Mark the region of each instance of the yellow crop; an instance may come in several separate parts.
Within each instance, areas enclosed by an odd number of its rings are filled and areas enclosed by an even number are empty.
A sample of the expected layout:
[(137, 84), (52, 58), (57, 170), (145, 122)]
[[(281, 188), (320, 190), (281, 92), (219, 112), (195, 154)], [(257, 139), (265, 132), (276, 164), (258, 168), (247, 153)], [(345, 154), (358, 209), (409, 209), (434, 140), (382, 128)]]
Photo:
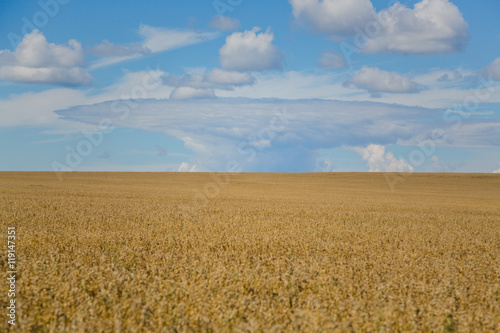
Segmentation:
[[(392, 192), (383, 174), (324, 173), (320, 174), (248, 174), (228, 175), (218, 184), (209, 173), (68, 173), (60, 182), (53, 173), (0, 173), (0, 221), (4, 244), (1, 251), (0, 331), (31, 332), (235, 332), (435, 331), (439, 332), (500, 331), (500, 176), (468, 174), (412, 174), (401, 180)], [(18, 269), (16, 327), (7, 323), (6, 241), (8, 226), (16, 226)], [(211, 198), (199, 197), (207, 188)]]

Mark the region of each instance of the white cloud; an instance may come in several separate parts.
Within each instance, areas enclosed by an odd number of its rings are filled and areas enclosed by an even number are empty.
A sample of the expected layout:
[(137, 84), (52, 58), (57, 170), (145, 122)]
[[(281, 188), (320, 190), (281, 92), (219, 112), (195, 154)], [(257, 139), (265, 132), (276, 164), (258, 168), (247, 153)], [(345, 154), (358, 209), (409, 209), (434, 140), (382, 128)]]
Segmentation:
[(414, 8), (408, 8), (404, 5), (397, 2), (389, 8), (376, 13), (370, 0), (352, 0), (348, 1), (338, 0), (289, 0), (293, 10), (293, 14), (298, 22), (308, 27), (311, 32), (324, 34), (335, 40), (345, 36), (356, 36), (355, 41), (356, 45), (366, 53), (438, 54), (447, 54), (464, 50), (468, 40), (468, 25), (457, 7), (447, 0), (422, 0), (414, 5)]
[(413, 9), (408, 8), (398, 2), (388, 9), (379, 12), (377, 22), (382, 25), (381, 32), (371, 37), (363, 50), (366, 53), (392, 53), (415, 54), (447, 54), (464, 50), (468, 40), (468, 25), (457, 7), (447, 0), (422, 0), (414, 5)]
[(147, 55), (151, 54), (151, 50), (140, 44), (118, 45), (114, 44), (104, 39), (103, 43), (87, 49), (87, 52), (92, 55), (100, 57), (120, 57), (136, 55)]
[(375, 11), (370, 0), (351, 0), (347, 1), (343, 0), (289, 0), (293, 9), (292, 13), (299, 24), (306, 25), (312, 32), (317, 33), (326, 34), (332, 36), (351, 36), (356, 33), (355, 27), (361, 28), (375, 15)]
[(90, 85), (92, 81), (92, 77), (85, 71), (86, 61), (85, 56), (80, 43), (75, 40), (70, 40), (67, 45), (60, 45), (48, 43), (44, 35), (37, 30), (33, 30), (30, 34), (26, 34), (22, 41), (14, 52), (7, 50), (0, 51), (0, 80), (22, 83), (35, 84), (44, 84), (69, 86)]
[(13, 63), (22, 66), (39, 68), (40, 67), (60, 67), (64, 68), (83, 67), (86, 61), (81, 45), (77, 40), (70, 40), (67, 45), (57, 45), (52, 43), (48, 43), (43, 34), (37, 30), (33, 30), (30, 34), (26, 34), (21, 42), (13, 53), (7, 50), (2, 51), (1, 58), (3, 64), (9, 64)]
[(189, 99), (193, 99), (214, 98), (215, 96), (213, 90), (209, 89), (200, 89), (189, 87), (179, 87), (175, 89), (174, 90), (169, 98), (177, 100)]
[(196, 170), (196, 165), (191, 166), (186, 162), (182, 162), (179, 167), (178, 166), (177, 172), (195, 172)]
[(352, 148), (366, 161), (369, 168), (369, 172), (413, 172), (414, 168), (410, 165), (405, 162), (404, 159), (398, 159), (394, 156), (392, 152), (387, 152), (384, 146), (375, 144), (371, 144), (364, 148), (358, 147)]
[(354, 86), (354, 87), (367, 90), (371, 92), (406, 93), (413, 93), (418, 92), (418, 85), (407, 76), (402, 76), (396, 73), (380, 70), (380, 68), (363, 66), (361, 70), (351, 76), (345, 83), (348, 86)]
[[(142, 44), (135, 44), (137, 49), (138, 45), (142, 46), (143, 50), (149, 50), (153, 54), (167, 51), (190, 45), (206, 42), (219, 36), (219, 33), (215, 32), (211, 33), (207, 32), (199, 32), (188, 30), (170, 29), (153, 27), (146, 25), (141, 25), (139, 28), (138, 33), (143, 39)], [(131, 54), (120, 56), (113, 56), (105, 57), (92, 63), (91, 70), (125, 61), (141, 57), (148, 54), (144, 53)], [(115, 47), (113, 51), (116, 51), (117, 45), (111, 44)], [(130, 46), (121, 46), (124, 47), (131, 47)]]
[(500, 81), (500, 57), (497, 57), (492, 63), (482, 70), (483, 74), (487, 77), (490, 77), (491, 75), (491, 79), (495, 80)]
[(319, 67), (328, 68), (343, 68), (347, 66), (347, 62), (344, 57), (344, 56), (338, 53), (328, 51), (323, 53), (321, 58), (319, 59), (318, 64)]
[(274, 34), (268, 30), (258, 34), (259, 28), (255, 27), (251, 30), (243, 32), (236, 32), (227, 37), (225, 45), (219, 50), (222, 69), (242, 71), (257, 71), (273, 69), (283, 69), (284, 56), (277, 46), (272, 44), (274, 38)]
[(212, 21), (210, 22), (209, 26), (216, 29), (224, 31), (232, 31), (236, 30), (240, 27), (240, 23), (237, 19), (229, 18), (231, 17), (222, 16), (216, 15), (218, 16), (214, 16)]

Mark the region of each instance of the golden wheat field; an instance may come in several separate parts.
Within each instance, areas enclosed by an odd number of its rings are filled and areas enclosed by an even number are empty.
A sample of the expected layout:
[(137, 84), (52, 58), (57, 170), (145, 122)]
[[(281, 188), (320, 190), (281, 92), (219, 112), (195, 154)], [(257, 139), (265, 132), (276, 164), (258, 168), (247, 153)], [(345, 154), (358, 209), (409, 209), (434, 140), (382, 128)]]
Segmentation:
[[(1, 275), (0, 306), (3, 310), (0, 331), (37, 332), (358, 332), (366, 331), (463, 332), (500, 331), (500, 175), (468, 174), (412, 174), (400, 179), (392, 191), (384, 175), (377, 173), (267, 174), (151, 173), (68, 173), (60, 180), (52, 173), (5, 173), (0, 173), (0, 214), (4, 243), (1, 254)], [(7, 227), (16, 226), (16, 251), (18, 263), (16, 326), (7, 324)]]

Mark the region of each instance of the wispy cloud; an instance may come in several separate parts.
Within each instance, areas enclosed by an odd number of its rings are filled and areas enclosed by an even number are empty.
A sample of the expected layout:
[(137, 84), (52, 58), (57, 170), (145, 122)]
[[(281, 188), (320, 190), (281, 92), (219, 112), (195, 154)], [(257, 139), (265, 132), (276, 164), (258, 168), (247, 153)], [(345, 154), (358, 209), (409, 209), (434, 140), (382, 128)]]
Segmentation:
[(99, 57), (124, 57), (137, 55), (138, 56), (148, 55), (151, 54), (151, 50), (144, 46), (140, 44), (117, 45), (110, 42), (105, 39), (102, 44), (99, 44), (85, 50), (91, 55)]
[(144, 40), (140, 43), (128, 45), (117, 45), (105, 42), (91, 49), (97, 51), (103, 55), (111, 55), (95, 61), (91, 64), (90, 68), (95, 69), (134, 59), (149, 55), (163, 52), (183, 47), (190, 45), (197, 44), (209, 41), (219, 36), (219, 32), (201, 32), (189, 30), (173, 29), (153, 27), (146, 25), (140, 25), (138, 33)]

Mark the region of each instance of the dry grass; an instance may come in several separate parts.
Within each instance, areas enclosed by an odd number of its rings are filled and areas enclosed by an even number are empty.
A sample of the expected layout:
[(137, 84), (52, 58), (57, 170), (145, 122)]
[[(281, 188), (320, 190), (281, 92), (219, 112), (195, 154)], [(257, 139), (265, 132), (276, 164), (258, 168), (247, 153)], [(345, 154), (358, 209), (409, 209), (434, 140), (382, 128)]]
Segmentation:
[[(71, 173), (61, 182), (51, 173), (0, 173), (0, 215), (5, 244), (7, 226), (17, 225), (19, 270), (18, 319), (14, 332), (81, 332), (110, 331), (122, 332), (289, 331), (317, 332), (345, 331), (500, 331), (500, 175), (413, 174), (391, 193), (382, 174), (236, 174), (208, 204), (188, 209), (193, 203), (193, 191), (212, 181), (209, 174), (189, 174)], [(1, 283), (0, 306), (6, 314), (7, 283)], [(0, 254), (2, 281), (6, 281), (6, 246)], [(0, 331), (12, 329), (3, 314)]]

